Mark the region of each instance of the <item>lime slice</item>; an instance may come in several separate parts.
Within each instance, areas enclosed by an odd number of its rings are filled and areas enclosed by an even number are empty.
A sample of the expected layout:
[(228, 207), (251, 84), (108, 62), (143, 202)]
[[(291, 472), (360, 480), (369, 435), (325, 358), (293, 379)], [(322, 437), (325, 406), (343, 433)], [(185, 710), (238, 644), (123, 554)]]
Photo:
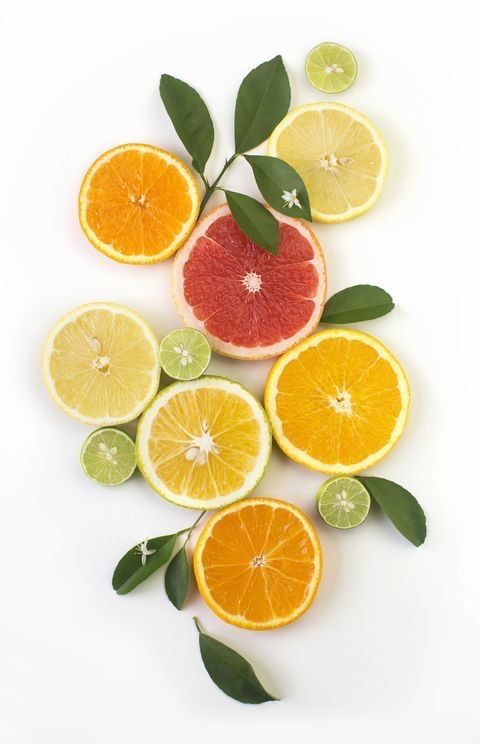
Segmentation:
[(353, 477), (340, 476), (332, 478), (323, 483), (317, 495), (317, 508), (324, 521), (331, 526), (344, 529), (355, 527), (362, 523), (367, 516), (370, 508), (370, 496), (367, 490), (360, 481)]
[(136, 468), (136, 460), (135, 445), (132, 439), (122, 430), (115, 428), (101, 428), (89, 435), (82, 448), (80, 457), (82, 468), (88, 477), (98, 483), (109, 486), (121, 484), (132, 476)]
[(165, 372), (174, 379), (186, 381), (196, 379), (204, 373), (210, 363), (211, 351), (207, 338), (198, 330), (191, 328), (185, 328), (170, 332), (163, 340), (160, 346), (160, 363)]
[(324, 42), (312, 49), (307, 58), (305, 68), (306, 74), (309, 81), (315, 88), (325, 93), (339, 93), (350, 87), (357, 75), (357, 65), (354, 55), (346, 48), (336, 43)]

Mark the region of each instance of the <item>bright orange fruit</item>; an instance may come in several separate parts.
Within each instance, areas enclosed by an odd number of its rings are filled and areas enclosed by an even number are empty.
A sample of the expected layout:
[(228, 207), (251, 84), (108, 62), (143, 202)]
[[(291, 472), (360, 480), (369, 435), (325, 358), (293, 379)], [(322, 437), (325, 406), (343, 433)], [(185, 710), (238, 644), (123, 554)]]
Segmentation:
[(320, 581), (322, 569), (322, 556), (321, 547), (313, 525), (300, 509), (284, 501), (266, 498), (255, 498), (239, 501), (215, 513), (205, 525), (196, 545), (194, 555), (194, 569), (200, 593), (215, 614), (228, 623), (251, 630), (265, 630), (279, 627), (294, 621), (308, 609), (314, 598)]
[(195, 178), (189, 168), (177, 157), (159, 148), (142, 144), (124, 144), (104, 153), (94, 162), (84, 177), (79, 196), (79, 216), (82, 229), (93, 246), (118, 262), (137, 264), (147, 264), (163, 260), (174, 253), (187, 239), (198, 217), (200, 200), (199, 191)]
[(315, 470), (333, 474), (353, 474), (373, 465), (386, 455), (400, 438), (407, 420), (410, 397), (408, 380), (400, 364), (387, 348), (374, 337), (358, 331), (347, 329), (329, 329), (313, 335), (293, 347), (275, 362), (267, 380), (265, 392), (265, 406), (271, 422), (274, 436), (281, 449), (294, 460)]

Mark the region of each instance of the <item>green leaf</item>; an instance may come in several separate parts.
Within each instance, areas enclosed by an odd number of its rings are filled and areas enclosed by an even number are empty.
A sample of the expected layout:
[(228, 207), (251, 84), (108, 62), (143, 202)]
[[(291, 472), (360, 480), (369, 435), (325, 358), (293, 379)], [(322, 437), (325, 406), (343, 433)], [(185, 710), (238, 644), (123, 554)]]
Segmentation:
[(235, 145), (236, 153), (243, 153), (252, 149), (266, 140), (288, 111), (291, 97), (289, 80), (281, 56), (277, 56), (253, 69), (242, 81), (237, 96), (235, 112)]
[(116, 592), (121, 595), (129, 593), (169, 560), (174, 548), (178, 533), (170, 535), (162, 536), (143, 541), (127, 552), (119, 562), (113, 574), (112, 585)]
[(192, 166), (202, 175), (212, 150), (214, 139), (214, 127), (207, 107), (203, 100), (196, 90), (183, 81), (166, 74), (162, 74), (160, 82), (160, 94), (168, 114), (180, 139), (192, 158)]
[(293, 217), (299, 217), (311, 221), (310, 203), (307, 191), (303, 181), (297, 172), (289, 164), (282, 160), (271, 156), (263, 156), (243, 155), (252, 168), (257, 185), (262, 195), (271, 207), (284, 214)]
[(402, 535), (416, 546), (422, 545), (426, 537), (426, 520), (425, 515), (420, 505), (411, 493), (399, 485), (389, 480), (377, 477), (357, 476), (358, 480), (366, 487), (372, 497), (389, 518)]
[(199, 625), (198, 618), (193, 618), (199, 632), (199, 642), (202, 659), (206, 669), (213, 682), (227, 695), (242, 703), (257, 704), (277, 700), (264, 689), (257, 677), (251, 665), (238, 653), (222, 643), (203, 633)]
[(172, 604), (180, 611), (184, 604), (188, 589), (190, 572), (185, 546), (183, 546), (176, 554), (168, 566), (165, 575), (165, 589), (168, 597)]
[(340, 291), (334, 295), (326, 302), (321, 319), (321, 323), (333, 323), (337, 324), (352, 323), (377, 318), (388, 314), (395, 307), (392, 298), (383, 288), (372, 285), (356, 285)]
[(278, 250), (279, 230), (277, 221), (271, 213), (264, 206), (254, 199), (248, 196), (235, 192), (224, 190), (230, 210), (238, 226), (252, 242), (268, 251), (276, 256)]

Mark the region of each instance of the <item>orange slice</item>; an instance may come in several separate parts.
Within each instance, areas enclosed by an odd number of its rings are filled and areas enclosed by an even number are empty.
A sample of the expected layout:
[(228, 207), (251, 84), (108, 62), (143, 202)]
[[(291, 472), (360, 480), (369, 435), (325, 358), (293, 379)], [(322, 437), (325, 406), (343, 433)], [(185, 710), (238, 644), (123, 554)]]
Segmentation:
[(79, 217), (81, 226), (87, 238), (94, 247), (116, 261), (133, 264), (146, 264), (164, 260), (175, 252), (187, 239), (198, 217), (200, 200), (198, 186), (190, 169), (177, 157), (159, 148), (142, 144), (124, 144), (104, 153), (94, 162), (85, 175), (79, 194)]
[(300, 509), (284, 501), (266, 498), (255, 498), (237, 502), (214, 514), (205, 525), (196, 545), (194, 555), (194, 569), (200, 593), (213, 612), (226, 622), (239, 627), (255, 630), (265, 630), (279, 627), (295, 621), (310, 607), (319, 585), (322, 569), (322, 551), (317, 535), (311, 522)]
[(275, 439), (283, 451), (294, 460), (315, 470), (332, 474), (352, 474), (371, 466), (385, 456), (397, 442), (403, 431), (407, 420), (410, 396), (407, 378), (400, 364), (386, 347), (375, 338), (359, 331), (344, 329), (329, 329), (313, 335), (286, 352), (273, 366), (268, 377), (265, 392), (265, 406), (271, 421)]

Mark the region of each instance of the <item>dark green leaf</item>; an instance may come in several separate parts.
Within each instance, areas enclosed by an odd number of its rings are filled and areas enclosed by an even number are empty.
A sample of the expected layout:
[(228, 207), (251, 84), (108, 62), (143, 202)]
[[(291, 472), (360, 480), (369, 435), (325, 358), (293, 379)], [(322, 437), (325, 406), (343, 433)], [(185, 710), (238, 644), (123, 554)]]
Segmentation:
[(189, 565), (185, 548), (183, 546), (176, 554), (168, 566), (165, 575), (165, 588), (168, 598), (177, 609), (181, 610), (184, 604), (188, 589), (190, 573)]
[(321, 323), (333, 323), (337, 324), (352, 323), (381, 317), (393, 310), (394, 304), (391, 296), (382, 288), (372, 285), (356, 285), (340, 291), (334, 295), (326, 302), (321, 319)]
[(238, 226), (252, 242), (273, 254), (276, 255), (278, 250), (279, 230), (277, 221), (271, 213), (264, 206), (254, 199), (248, 196), (235, 192), (224, 190), (227, 200), (228, 205)]
[(202, 175), (212, 150), (214, 139), (214, 127), (207, 107), (203, 100), (196, 90), (183, 81), (166, 74), (162, 74), (160, 82), (160, 94), (168, 114), (180, 139), (192, 158), (192, 166)]
[(277, 56), (253, 69), (242, 81), (237, 96), (235, 112), (235, 145), (236, 153), (243, 153), (252, 149), (266, 140), (288, 111), (291, 97), (289, 80), (281, 56)]
[(264, 689), (257, 677), (251, 665), (238, 653), (222, 643), (203, 633), (196, 618), (194, 618), (199, 634), (199, 642), (202, 659), (206, 669), (213, 682), (227, 695), (242, 703), (258, 704), (277, 700)]
[[(162, 536), (143, 541), (127, 552), (119, 562), (114, 572), (112, 582), (113, 587), (117, 593), (122, 595), (130, 592), (170, 559), (177, 538), (177, 534)], [(147, 551), (155, 551), (148, 554)]]
[(411, 542), (416, 546), (423, 544), (426, 537), (426, 519), (423, 510), (413, 495), (401, 486), (389, 480), (377, 477), (358, 476), (358, 478), (368, 490), (371, 496), (378, 504), (399, 531)]
[(257, 185), (261, 193), (270, 206), (286, 215), (303, 218), (311, 221), (310, 207), (308, 194), (302, 179), (295, 170), (289, 164), (282, 160), (271, 156), (252, 156), (244, 155), (245, 158), (252, 168)]

